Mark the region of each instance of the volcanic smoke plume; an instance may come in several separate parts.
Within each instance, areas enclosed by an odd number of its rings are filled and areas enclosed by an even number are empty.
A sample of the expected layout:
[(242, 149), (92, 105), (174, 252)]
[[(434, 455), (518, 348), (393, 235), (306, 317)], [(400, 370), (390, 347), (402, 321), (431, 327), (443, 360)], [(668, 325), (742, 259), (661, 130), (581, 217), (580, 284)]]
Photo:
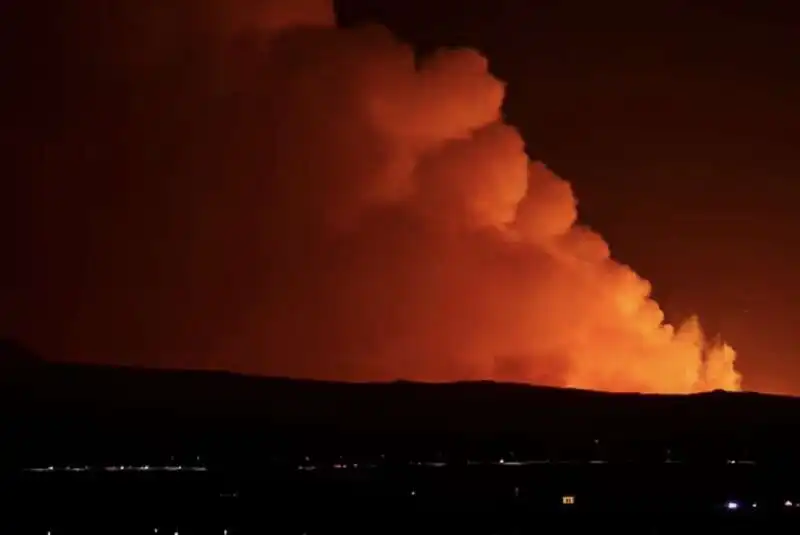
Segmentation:
[(682, 392), (739, 386), (731, 347), (707, 343), (695, 319), (677, 328), (667, 325), (646, 281), (610, 258), (608, 246), (598, 234), (576, 223), (576, 202), (569, 185), (541, 163), (528, 160), (520, 134), (500, 118), (505, 86), (487, 71), (487, 60), (472, 49), (446, 49), (420, 60), (385, 28), (337, 29), (331, 4), (324, 0), (131, 0), (67, 2), (46, 21), (34, 1), (16, 1), (9, 10), (19, 25), (28, 11), (38, 30), (13, 34), (21, 58), (3, 111), (11, 127), (5, 150), (16, 184), (14, 287), (2, 305), (7, 329), (50, 354), (103, 362), (224, 369), (253, 373), (351, 380), (422, 380), (499, 379), (608, 390)]

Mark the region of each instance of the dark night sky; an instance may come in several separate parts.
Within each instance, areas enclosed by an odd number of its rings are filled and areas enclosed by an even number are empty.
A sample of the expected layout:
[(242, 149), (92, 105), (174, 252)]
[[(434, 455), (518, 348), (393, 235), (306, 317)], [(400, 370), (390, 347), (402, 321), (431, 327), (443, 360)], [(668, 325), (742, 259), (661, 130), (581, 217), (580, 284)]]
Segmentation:
[[(507, 121), (520, 130), (532, 158), (541, 160), (572, 185), (579, 201), (580, 219), (607, 238), (613, 255), (653, 283), (654, 295), (671, 320), (697, 312), (710, 333), (719, 333), (737, 349), (747, 389), (800, 392), (799, 334), (794, 326), (800, 314), (799, 260), (795, 246), (800, 215), (796, 215), (796, 178), (800, 173), (797, 155), (800, 142), (800, 21), (791, 3), (778, 1), (664, 0), (645, 2), (590, 2), (507, 0), (448, 2), (441, 0), (343, 0), (337, 4), (341, 23), (348, 26), (368, 21), (382, 23), (421, 52), (447, 45), (475, 47), (488, 57), (492, 73), (508, 84), (504, 111)], [(37, 261), (26, 248), (27, 237), (17, 230), (16, 214), (26, 209), (19, 204), (6, 212), (5, 237), (9, 242), (13, 286), (37, 279), (13, 277)], [(20, 19), (1, 27), (13, 46), (31, 32), (38, 44), (57, 42), (58, 22), (54, 15), (43, 24), (36, 18)], [(42, 59), (36, 50), (4, 47), (5, 76), (21, 79), (36, 77), (28, 66)], [(15, 171), (15, 153), (31, 148), (16, 133), (4, 142), (12, 191), (5, 199), (15, 199), (27, 174)], [(11, 335), (36, 331), (17, 329), (19, 309), (5, 307), (1, 310)], [(25, 84), (12, 84), (1, 110), (13, 110)], [(56, 343), (24, 333), (25, 341), (38, 348), (59, 347)], [(41, 78), (43, 96), (59, 71), (57, 67)], [(46, 291), (66, 291), (56, 283)], [(40, 315), (50, 313), (40, 300)]]
[(800, 139), (800, 19), (793, 3), (770, 0), (758, 2), (714, 0), (635, 2), (599, 2), (502, 0), (461, 4), (456, 12), (444, 1), (375, 2), (344, 0), (342, 10), (347, 21), (378, 20), (419, 46), (470, 45), (488, 55), (492, 72), (508, 83), (506, 119), (521, 129), (532, 157), (540, 158), (575, 186), (582, 221), (599, 230), (610, 244), (613, 254), (653, 283), (654, 294), (670, 317), (698, 312), (709, 330), (718, 330), (739, 352), (746, 383), (754, 387), (795, 389), (800, 380), (799, 333), (795, 326), (800, 312), (799, 261), (796, 251), (799, 217), (796, 208)]

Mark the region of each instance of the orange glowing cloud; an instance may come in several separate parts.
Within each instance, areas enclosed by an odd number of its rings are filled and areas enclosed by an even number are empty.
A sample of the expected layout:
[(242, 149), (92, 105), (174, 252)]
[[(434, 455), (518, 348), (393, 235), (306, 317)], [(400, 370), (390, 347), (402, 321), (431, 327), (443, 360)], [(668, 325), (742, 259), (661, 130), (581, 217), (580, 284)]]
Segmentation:
[[(124, 362), (225, 369), (254, 373), (365, 381), (402, 378), (420, 380), (498, 379), (617, 391), (680, 392), (740, 387), (731, 347), (708, 343), (695, 319), (675, 329), (650, 297), (650, 284), (612, 258), (601, 235), (577, 223), (576, 201), (570, 186), (541, 163), (530, 161), (519, 133), (501, 118), (504, 84), (489, 73), (486, 59), (471, 49), (443, 50), (417, 62), (411, 48), (380, 27), (337, 29), (329, 1), (178, 1), (168, 16), (175, 26), (166, 38), (163, 12), (143, 16), (137, 0), (118, 0), (141, 17), (135, 29), (124, 25), (99, 37), (109, 42), (66, 51), (67, 65), (113, 65), (107, 71), (75, 68), (62, 118), (70, 127), (51, 140), (50, 161), (40, 167), (30, 194), (38, 213), (72, 214), (57, 225), (29, 236), (40, 254), (69, 267), (59, 274), (33, 273), (32, 287), (80, 280), (81, 292), (52, 302), (50, 320), (31, 318), (17, 326), (23, 336), (51, 340), (52, 351), (104, 361), (111, 355)], [(137, 61), (108, 61), (108, 54), (135, 49)], [(17, 302), (31, 302), (36, 296), (22, 293)], [(68, 31), (99, 31), (79, 24)], [(59, 205), (52, 205), (52, 191), (59, 191)]]

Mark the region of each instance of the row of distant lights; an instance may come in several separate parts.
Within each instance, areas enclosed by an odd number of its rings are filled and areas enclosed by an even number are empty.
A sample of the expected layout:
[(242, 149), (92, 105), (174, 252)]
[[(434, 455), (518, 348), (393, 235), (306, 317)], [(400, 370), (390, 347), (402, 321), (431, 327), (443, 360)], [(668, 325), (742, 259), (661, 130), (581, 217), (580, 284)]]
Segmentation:
[[(160, 471), (189, 471), (204, 472), (208, 469), (203, 466), (185, 466), (181, 465), (159, 466), (142, 465), (144, 466), (110, 466), (102, 467), (101, 469), (108, 472), (131, 471), (135, 472)], [(94, 470), (95, 468), (87, 466), (81, 467), (61, 467), (49, 466), (44, 468), (32, 468), (26, 469), (26, 471), (39, 473), (60, 471), (71, 472), (85, 472)]]
[[(575, 505), (576, 499), (574, 495), (564, 495), (561, 499), (561, 503), (568, 506)], [(727, 501), (724, 507), (729, 510), (737, 510), (741, 508), (740, 502), (734, 501)], [(795, 503), (790, 500), (786, 500), (783, 505), (788, 508), (791, 507), (800, 507), (800, 503)], [(757, 503), (751, 503), (751, 508), (757, 508)], [(411, 495), (416, 497), (416, 491), (412, 490)], [(515, 495), (518, 495), (519, 489), (515, 487)]]
[[(222, 535), (227, 535), (229, 534), (229, 530), (228, 529), (224, 529), (222, 533), (224, 534)], [(154, 528), (154, 533), (159, 533), (159, 529), (158, 528)], [(180, 532), (176, 530), (174, 533), (174, 535), (181, 535), (178, 533)], [(49, 532), (48, 535), (51, 535)]]
[[(737, 501), (729, 501), (725, 503), (725, 507), (727, 510), (734, 511), (738, 510), (742, 508), (742, 504)], [(566, 495), (562, 497), (562, 505), (575, 505), (575, 496)], [(800, 507), (800, 503), (795, 503), (790, 500), (786, 500), (783, 504), (786, 508), (796, 507)], [(751, 503), (751, 508), (756, 509), (759, 505), (755, 502)]]
[[(725, 508), (732, 511), (738, 510), (742, 508), (742, 504), (737, 501), (729, 501), (725, 503)], [(790, 500), (786, 500), (783, 505), (788, 508), (791, 507), (800, 507), (800, 503), (795, 503)], [(757, 508), (758, 504), (755, 502), (751, 504), (751, 508)]]
[[(511, 467), (544, 464), (575, 464), (574, 461), (529, 460), (523, 461), (508, 461), (501, 459), (500, 460), (487, 462), (479, 461), (467, 461), (467, 465), (499, 465)], [(377, 466), (373, 463), (359, 463), (355, 462), (351, 463), (338, 462), (328, 466), (334, 469), (353, 469), (364, 468), (371, 469)], [(432, 462), (410, 461), (408, 466), (421, 466), (435, 468), (440, 468), (449, 466), (448, 462)], [(297, 470), (302, 471), (313, 471), (321, 467), (320, 466), (311, 464), (302, 464), (297, 466)], [(606, 464), (608, 461), (600, 460), (590, 460), (588, 464)]]
[[(222, 532), (222, 535), (227, 535), (229, 534), (229, 530), (225, 528)], [(154, 533), (158, 534), (159, 532), (159, 528), (154, 528)], [(177, 531), (174, 531), (174, 535), (180, 535), (179, 531), (175, 530)], [(53, 535), (52, 531), (47, 531), (47, 535)]]
[[(515, 460), (509, 461), (504, 459), (500, 459), (495, 461), (477, 461), (471, 460), (467, 461), (467, 465), (499, 465), (513, 467), (546, 464), (608, 464), (609, 461), (601, 459), (594, 459), (586, 461), (562, 460), (552, 460), (548, 459), (532, 460)], [(335, 469), (343, 469), (374, 468), (377, 466), (372, 463), (352, 463), (338, 462), (328, 466), (330, 466)], [(408, 461), (408, 465), (413, 466), (436, 467), (447, 467), (449, 463), (440, 461), (436, 462)], [(306, 464), (297, 465), (297, 470), (304, 471), (312, 471), (321, 467), (320, 465), (308, 464), (308, 460)], [(756, 462), (749, 460), (727, 460), (726, 463), (732, 465), (740, 464), (747, 465), (752, 465)], [(680, 464), (680, 462), (672, 459), (668, 459), (663, 462), (670, 464)]]

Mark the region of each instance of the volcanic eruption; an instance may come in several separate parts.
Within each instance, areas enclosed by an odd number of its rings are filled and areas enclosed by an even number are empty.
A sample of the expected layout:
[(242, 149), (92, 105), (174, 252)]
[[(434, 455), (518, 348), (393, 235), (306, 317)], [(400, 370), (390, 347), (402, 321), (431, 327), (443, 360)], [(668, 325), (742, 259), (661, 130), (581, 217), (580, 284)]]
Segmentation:
[(579, 223), (572, 187), (541, 162), (530, 160), (518, 130), (503, 120), (504, 84), (489, 72), (487, 59), (471, 48), (443, 49), (422, 58), (384, 27), (338, 28), (329, 0), (116, 0), (113, 7), (95, 0), (71, 3), (34, 37), (36, 90), (28, 92), (24, 76), (15, 81), (13, 167), (25, 180), (25, 211), (16, 215), (15, 226), (24, 237), (15, 287), (6, 301), (11, 332), (52, 354), (101, 362), (231, 370), (248, 373), (358, 381), (404, 379), (430, 381), (497, 379), (604, 390), (679, 393), (740, 387), (732, 347), (707, 342), (696, 318), (677, 327), (667, 324), (646, 280), (613, 259), (602, 236)]

